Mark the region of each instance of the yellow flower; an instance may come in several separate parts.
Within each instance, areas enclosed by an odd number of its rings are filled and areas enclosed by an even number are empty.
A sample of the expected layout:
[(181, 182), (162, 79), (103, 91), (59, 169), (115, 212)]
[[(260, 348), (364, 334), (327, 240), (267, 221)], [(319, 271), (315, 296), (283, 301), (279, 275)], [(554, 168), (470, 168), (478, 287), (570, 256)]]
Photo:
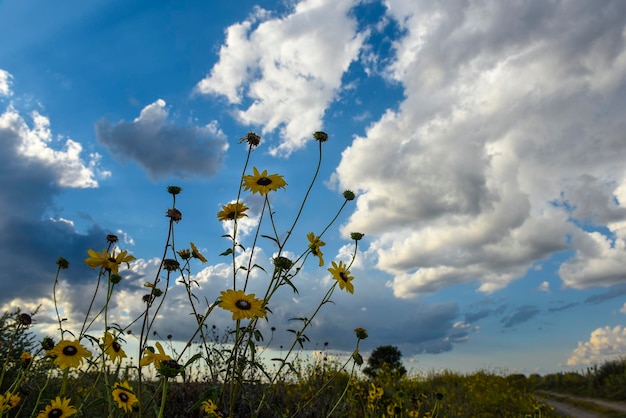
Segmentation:
[(104, 342), (104, 351), (108, 356), (110, 360), (114, 362), (116, 361), (121, 364), (122, 358), (126, 358), (127, 356), (121, 346), (118, 342), (116, 337), (115, 337), (110, 333), (105, 331)]
[(127, 381), (125, 381), (122, 383), (116, 382), (113, 389), (112, 394), (113, 398), (117, 403), (119, 408), (123, 409), (127, 412), (132, 412), (133, 405), (138, 403), (138, 399), (133, 392), (133, 389)]
[(119, 265), (122, 263), (126, 263), (128, 268), (130, 268), (129, 262), (135, 260), (135, 257), (131, 255), (127, 255), (128, 251), (121, 251), (116, 257), (114, 251), (111, 255), (104, 248), (101, 254), (93, 250), (89, 249), (88, 251), (89, 257), (84, 260), (91, 268), (101, 267), (115, 274), (119, 274)]
[(254, 294), (246, 294), (241, 290), (229, 290), (221, 292), (221, 300), (219, 304), (220, 307), (233, 313), (232, 320), (251, 319), (258, 317), (264, 318), (267, 315), (263, 306), (264, 301), (260, 299), (256, 299)]
[(377, 400), (381, 399), (384, 392), (383, 388), (379, 388), (374, 385), (374, 383), (370, 383), (370, 388), (368, 394), (369, 400), (370, 402), (374, 402)]
[(218, 221), (226, 221), (238, 219), (249, 216), (245, 213), (249, 208), (245, 204), (241, 203), (229, 203), (223, 207), (222, 205), (222, 210), (217, 213)]
[(32, 360), (32, 356), (31, 354), (27, 352), (23, 352), (20, 356), (20, 358), (25, 364), (29, 364)]
[(282, 176), (278, 174), (274, 174), (268, 175), (267, 170), (265, 170), (260, 174), (256, 167), (253, 167), (254, 175), (243, 175), (243, 182), (244, 190), (250, 190), (254, 194), (258, 193), (261, 195), (267, 195), (270, 191), (274, 191), (280, 188), (284, 188), (287, 184)]
[(92, 356), (92, 353), (86, 349), (77, 341), (61, 340), (52, 350), (48, 351), (48, 355), (55, 357), (54, 362), (56, 364), (62, 369), (69, 367), (78, 368), (82, 363), (84, 358)]
[(158, 352), (158, 354), (153, 351), (153, 349), (149, 348), (146, 349), (144, 357), (140, 361), (140, 366), (142, 367), (154, 363), (156, 368), (160, 367), (162, 361), (173, 360), (170, 356), (166, 354), (162, 346), (159, 342), (155, 342)]
[(321, 267), (324, 265), (323, 254), (320, 248), (321, 246), (325, 246), (326, 244), (325, 242), (321, 241), (319, 236), (315, 236), (314, 232), (307, 233), (307, 237), (310, 243), (309, 243), (308, 247), (313, 255), (319, 258), (319, 266)]
[(0, 395), (0, 413), (6, 411), (7, 411), (17, 406), (21, 399), (19, 395), (17, 394), (12, 394), (8, 392), (4, 395)]
[(64, 418), (69, 417), (77, 413), (77, 409), (70, 405), (70, 399), (64, 397), (62, 400), (58, 395), (49, 405), (37, 415), (37, 418)]
[(204, 412), (207, 413), (208, 417), (211, 418), (215, 418), (222, 417), (221, 412), (220, 414), (217, 410), (217, 405), (210, 399), (203, 402), (202, 405)]
[(332, 275), (334, 279), (338, 281), (341, 290), (345, 289), (350, 293), (354, 293), (354, 287), (351, 282), (354, 278), (347, 269), (347, 265), (346, 267), (341, 260), (338, 264), (333, 261), (332, 263), (333, 267), (327, 269)]
[(192, 257), (195, 258), (199, 259), (202, 263), (206, 263), (208, 261), (207, 260), (199, 251), (193, 242), (190, 242), (190, 244), (192, 252)]

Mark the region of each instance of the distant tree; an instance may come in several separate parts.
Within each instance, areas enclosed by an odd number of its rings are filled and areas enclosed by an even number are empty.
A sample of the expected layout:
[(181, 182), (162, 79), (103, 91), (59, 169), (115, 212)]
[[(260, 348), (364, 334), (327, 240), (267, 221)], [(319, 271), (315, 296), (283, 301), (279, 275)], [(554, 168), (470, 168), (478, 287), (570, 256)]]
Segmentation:
[(403, 365), (401, 360), (402, 354), (396, 346), (387, 345), (385, 346), (380, 346), (373, 350), (367, 361), (367, 366), (363, 369), (363, 373), (372, 378), (376, 377), (379, 371), (383, 368), (388, 369), (391, 373), (396, 374), (400, 377), (406, 374), (406, 370)]

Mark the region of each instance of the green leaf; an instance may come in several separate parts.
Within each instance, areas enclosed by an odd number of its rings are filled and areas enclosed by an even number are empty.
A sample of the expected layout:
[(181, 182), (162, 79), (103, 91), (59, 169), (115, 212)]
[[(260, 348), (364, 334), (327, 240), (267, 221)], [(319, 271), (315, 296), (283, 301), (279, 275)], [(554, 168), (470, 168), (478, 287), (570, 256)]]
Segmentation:
[(220, 254), (218, 255), (222, 256), (226, 256), (232, 254), (233, 252), (232, 248), (228, 248), (227, 250)]

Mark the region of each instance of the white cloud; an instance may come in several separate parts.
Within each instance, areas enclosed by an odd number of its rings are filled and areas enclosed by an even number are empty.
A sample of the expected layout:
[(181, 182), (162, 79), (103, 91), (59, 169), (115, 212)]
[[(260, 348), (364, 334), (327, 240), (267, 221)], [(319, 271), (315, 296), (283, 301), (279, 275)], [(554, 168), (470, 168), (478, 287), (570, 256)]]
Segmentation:
[(65, 149), (60, 150), (53, 147), (58, 140), (54, 140), (51, 132), (49, 119), (35, 111), (31, 112), (32, 129), (25, 119), (10, 105), (0, 116), (0, 130), (3, 136), (12, 137), (17, 154), (27, 160), (34, 160), (52, 169), (59, 176), (56, 180), (61, 187), (69, 187), (86, 188), (98, 186), (95, 170), (98, 166), (99, 154), (92, 154), (90, 161), (86, 163), (81, 157), (82, 147), (80, 143), (68, 138), (65, 142)]
[(0, 69), (0, 96), (11, 96), (13, 93), (11, 88), (13, 75), (6, 71), (7, 70)]
[(550, 286), (549, 282), (545, 281), (543, 281), (537, 288), (537, 290), (542, 291), (548, 293), (550, 293)]
[(288, 154), (303, 146), (305, 139), (310, 137), (310, 133), (322, 127), (322, 118), (326, 109), (341, 88), (342, 76), (356, 58), (367, 34), (356, 32), (356, 21), (347, 14), (356, 3), (352, 0), (305, 0), (298, 3), (290, 14), (274, 19), (258, 12), (246, 21), (230, 26), (227, 30), (225, 43), (220, 50), (220, 58), (207, 77), (199, 82), (196, 89), (200, 93), (222, 95), (232, 104), (241, 104), (244, 98), (251, 100), (251, 104), (245, 104), (235, 113), (242, 123), (263, 126), (262, 133), (268, 133), (280, 128), (281, 144), (272, 149), (273, 153)]
[(619, 326), (612, 328), (608, 326), (602, 328), (598, 328), (592, 332), (589, 341), (583, 342), (579, 342), (577, 347), (568, 358), (567, 363), (570, 366), (575, 366), (601, 364), (606, 361), (620, 358), (626, 349), (626, 328)]
[(379, 268), (393, 275), (394, 295), (408, 297), (475, 280), (482, 292), (492, 292), (525, 275), (535, 262), (572, 247), (579, 252), (561, 268), (566, 286), (583, 287), (614, 284), (626, 271), (617, 258), (625, 259), (621, 241), (586, 233), (582, 230), (587, 223), (615, 228), (615, 233), (625, 233), (626, 209), (615, 197), (624, 190), (626, 147), (622, 146), (625, 124), (619, 110), (626, 104), (622, 91), (626, 86), (624, 18), (607, 17), (595, 6), (574, 7), (570, 4), (520, 3), (516, 6), (487, 2), (450, 6), (441, 3), (389, 0), (387, 13), (407, 31), (395, 44), (396, 59), (387, 69), (387, 76), (403, 85), (406, 98), (397, 110), (388, 112), (345, 150), (335, 175), (339, 189), (347, 188), (359, 191), (356, 209), (342, 231), (365, 231), (379, 255)]

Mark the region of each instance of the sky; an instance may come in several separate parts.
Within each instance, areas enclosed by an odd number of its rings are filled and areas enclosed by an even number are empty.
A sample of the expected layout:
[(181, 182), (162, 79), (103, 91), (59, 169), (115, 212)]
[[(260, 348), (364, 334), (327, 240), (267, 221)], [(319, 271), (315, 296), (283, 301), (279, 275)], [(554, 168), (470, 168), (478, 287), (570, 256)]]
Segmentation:
[[(310, 351), (326, 344), (337, 356), (354, 349), (354, 327), (367, 328), (370, 337), (360, 345), (364, 356), (379, 345), (396, 345), (402, 352), (406, 367), (413, 372), (446, 369), (467, 373), (482, 369), (531, 374), (576, 370), (622, 356), (626, 347), (626, 1), (493, 1), (331, 0), (211, 2), (123, 0), (67, 1), (64, 7), (42, 0), (0, 2), (0, 239), (3, 257), (0, 287), (1, 310), (42, 308), (36, 318), (38, 332), (54, 334), (56, 325), (51, 294), (58, 256), (70, 260), (70, 269), (62, 271), (57, 298), (69, 325), (79, 323), (87, 308), (97, 275), (83, 263), (88, 247), (100, 251), (109, 232), (119, 235), (118, 247), (136, 256), (111, 303), (111, 321), (126, 322), (142, 310), (143, 283), (154, 278), (167, 233), (168, 184), (184, 188), (176, 202), (184, 217), (176, 227), (177, 247), (193, 241), (209, 261), (191, 265), (199, 297), (213, 300), (228, 287), (231, 273), (228, 261), (218, 255), (229, 245), (221, 236), (229, 227), (217, 221), (216, 212), (235, 199), (247, 148), (238, 141), (251, 130), (262, 136), (262, 144), (253, 151), (250, 165), (283, 175), (288, 186), (270, 195), (280, 235), (286, 233), (315, 171), (319, 149), (311, 134), (319, 129), (328, 133), (319, 177), (287, 250), (290, 256), (306, 251), (308, 231), (321, 232), (343, 202), (342, 192), (348, 188), (357, 194), (324, 236), (325, 267), (309, 259), (297, 279), (298, 295), (286, 288), (272, 300), (272, 313), (263, 331), (276, 327), (270, 346), (274, 351), (289, 341), (290, 318), (310, 315), (332, 282), (327, 268), (332, 261), (348, 261), (354, 249), (349, 233), (364, 232), (353, 267), (355, 293), (336, 292), (307, 332)], [(184, 342), (193, 326), (183, 287), (172, 283), (157, 333)], [(250, 208), (250, 218), (242, 222), (241, 239), (250, 246), (263, 200), (246, 192), (242, 199)], [(276, 249), (266, 240), (255, 253), (255, 263), (269, 267)], [(211, 320), (221, 331), (233, 325), (229, 315), (222, 311)], [(251, 289), (261, 291), (269, 278), (259, 270), (252, 275)]]

